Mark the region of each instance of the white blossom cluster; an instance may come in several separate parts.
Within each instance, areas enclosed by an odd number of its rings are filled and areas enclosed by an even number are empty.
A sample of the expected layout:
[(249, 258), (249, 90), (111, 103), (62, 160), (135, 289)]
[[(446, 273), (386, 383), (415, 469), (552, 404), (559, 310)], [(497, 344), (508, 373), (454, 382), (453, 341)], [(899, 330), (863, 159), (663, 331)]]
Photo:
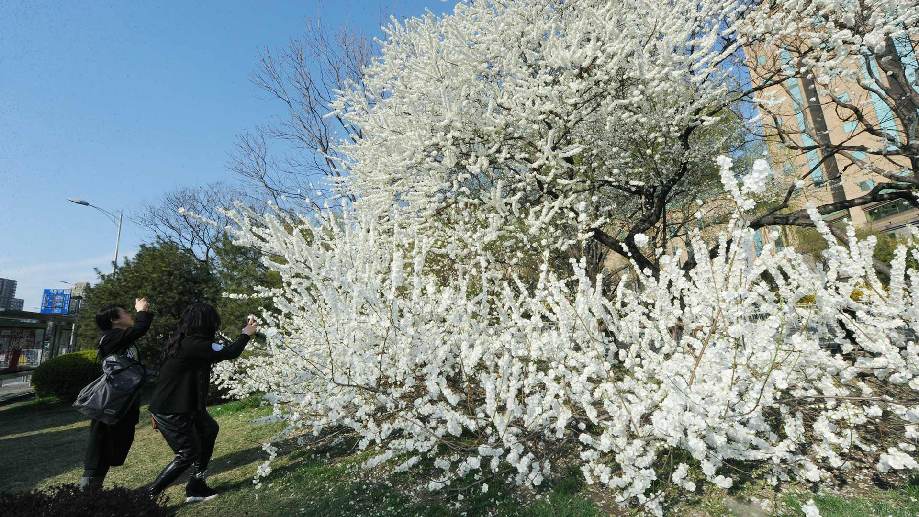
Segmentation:
[[(786, 82), (786, 87), (795, 85), (798, 77), (804, 81), (804, 98), (793, 101), (795, 111), (799, 102), (821, 104), (827, 113), (835, 112), (841, 119), (860, 128), (869, 138), (861, 143), (867, 153), (877, 156), (902, 154), (907, 165), (916, 152), (907, 142), (916, 140), (916, 126), (910, 114), (915, 108), (900, 108), (898, 104), (916, 105), (919, 84), (916, 51), (919, 40), (919, 0), (770, 0), (747, 12), (737, 27), (739, 40), (758, 62), (753, 73), (762, 81), (780, 69), (782, 76), (796, 79)], [(785, 91), (765, 92), (753, 101), (765, 111), (774, 115), (786, 110), (780, 106), (787, 96)], [(868, 163), (859, 163), (861, 167), (898, 182), (893, 173), (873, 167)], [(800, 150), (800, 145), (786, 138), (788, 129), (773, 127), (785, 144)], [(810, 137), (821, 141), (821, 135), (811, 132), (802, 141), (805, 145)], [(851, 146), (854, 142), (843, 138), (842, 145)]]
[(343, 144), (339, 152), (348, 158), (349, 182), (364, 208), (385, 214), (395, 205), (411, 207), (402, 223), (429, 224), (428, 232), (437, 232), (446, 213), (477, 208), (494, 212), (494, 219), (480, 223), (478, 241), (504, 237), (528, 244), (543, 241), (565, 249), (592, 229), (608, 224), (615, 214), (637, 197), (620, 189), (655, 184), (676, 176), (685, 182), (711, 174), (711, 157), (724, 152), (724, 137), (709, 128), (721, 119), (711, 108), (727, 101), (734, 75), (723, 63), (738, 50), (724, 38), (745, 7), (733, 0), (650, 2), (642, 0), (581, 0), (577, 2), (520, 0), (512, 2), (476, 1), (457, 4), (454, 13), (440, 17), (430, 15), (390, 26), (380, 57), (365, 72), (363, 83), (343, 92), (336, 105), (339, 116), (362, 130), (363, 138)]
[[(657, 279), (637, 272), (604, 290), (602, 276), (592, 283), (577, 262), (564, 278), (546, 268), (533, 289), (501, 279), (485, 261), (444, 282), (437, 273), (439, 251), (424, 234), (399, 228), (394, 235), (379, 231), (372, 217), (349, 212), (320, 222), (296, 221), (275, 216), (239, 215), (239, 242), (261, 248), (285, 284), (274, 299), (278, 311), (265, 315), (270, 327), (265, 349), (237, 364), (229, 382), (239, 393), (264, 391), (292, 428), (315, 433), (346, 426), (379, 452), (366, 466), (390, 465), (398, 472), (426, 466), (435, 470), (427, 488), (438, 489), (467, 474), (482, 480), (509, 465), (517, 482), (537, 485), (553, 473), (552, 450), (573, 450), (588, 481), (614, 488), (617, 499), (657, 508), (660, 475), (683, 490), (696, 491), (702, 481), (730, 488), (737, 471), (725, 465), (748, 461), (761, 465), (772, 482), (800, 478), (815, 483), (859, 465), (853, 458), (873, 457), (877, 470), (914, 469), (919, 433), (919, 345), (907, 330), (919, 327), (919, 272), (905, 268), (908, 253), (919, 260), (919, 249), (900, 246), (892, 263), (892, 279), (884, 286), (872, 267), (873, 240), (836, 244), (818, 217), (816, 226), (829, 239), (825, 267), (817, 268), (791, 248), (752, 254), (751, 232), (743, 225), (742, 210), (720, 238), (721, 248), (710, 260), (701, 236), (692, 241), (700, 263), (685, 272), (679, 254), (661, 256), (662, 270)], [(900, 430), (892, 443), (880, 445), (875, 438), (879, 419)], [(687, 458), (668, 474), (662, 470), (662, 458), (678, 450)], [(801, 305), (807, 295), (816, 303)]]
[[(427, 488), (437, 491), (464, 477), (487, 485), (492, 476), (509, 476), (519, 484), (538, 485), (556, 472), (560, 458), (578, 463), (587, 481), (611, 488), (618, 501), (659, 513), (664, 490), (695, 491), (707, 483), (730, 488), (743, 468), (755, 464), (772, 483), (798, 478), (816, 483), (869, 463), (880, 472), (915, 470), (919, 430), (919, 343), (919, 272), (907, 268), (907, 257), (919, 260), (917, 247), (898, 247), (887, 284), (878, 279), (872, 261), (873, 239), (838, 244), (814, 208), (812, 218), (829, 245), (820, 265), (790, 248), (766, 247), (756, 255), (747, 219), (771, 172), (760, 159), (739, 182), (718, 138), (685, 137), (718, 124), (717, 108), (730, 103), (732, 74), (724, 65), (727, 56), (752, 33), (773, 30), (766, 15), (751, 19), (744, 2), (723, 0), (652, 2), (637, 0), (480, 1), (461, 3), (450, 16), (430, 15), (391, 26), (380, 57), (366, 71), (364, 83), (342, 92), (335, 113), (360, 130), (362, 137), (339, 148), (349, 174), (340, 185), (358, 200), (351, 207), (309, 218), (235, 212), (237, 243), (259, 248), (284, 285), (272, 294), (274, 310), (264, 314), (267, 344), (219, 373), (236, 394), (263, 392), (293, 432), (319, 433), (345, 428), (360, 436), (360, 446), (379, 452), (365, 465), (424, 474)], [(694, 232), (686, 250), (656, 253), (657, 273), (635, 267), (615, 279), (592, 273), (582, 259), (558, 267), (558, 252), (586, 242), (594, 229), (611, 227), (616, 210), (643, 188), (719, 174), (736, 212), (714, 241)], [(652, 239), (639, 230), (631, 241), (644, 248)], [(790, 6), (839, 2), (784, 2)]]
[[(763, 42), (773, 45), (786, 45), (794, 49), (792, 65), (802, 71), (811, 73), (819, 84), (828, 85), (837, 77), (844, 77), (851, 81), (866, 81), (861, 67), (874, 56), (881, 58), (888, 53), (896, 54), (898, 50), (889, 46), (899, 43), (910, 48), (919, 37), (919, 3), (915, 0), (863, 0), (856, 2), (848, 0), (772, 0), (763, 4), (763, 8), (749, 11), (738, 27), (743, 43)], [(875, 87), (870, 81), (867, 87)]]

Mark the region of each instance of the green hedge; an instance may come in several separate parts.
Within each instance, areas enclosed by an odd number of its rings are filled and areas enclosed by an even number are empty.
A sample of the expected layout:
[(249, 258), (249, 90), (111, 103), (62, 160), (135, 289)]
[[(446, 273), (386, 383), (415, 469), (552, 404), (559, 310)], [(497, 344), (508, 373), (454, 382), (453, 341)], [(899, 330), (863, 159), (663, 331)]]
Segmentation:
[(53, 395), (62, 400), (70, 402), (74, 401), (82, 388), (101, 375), (101, 365), (96, 361), (96, 350), (85, 350), (62, 355), (42, 363), (32, 374), (32, 384), (39, 396)]

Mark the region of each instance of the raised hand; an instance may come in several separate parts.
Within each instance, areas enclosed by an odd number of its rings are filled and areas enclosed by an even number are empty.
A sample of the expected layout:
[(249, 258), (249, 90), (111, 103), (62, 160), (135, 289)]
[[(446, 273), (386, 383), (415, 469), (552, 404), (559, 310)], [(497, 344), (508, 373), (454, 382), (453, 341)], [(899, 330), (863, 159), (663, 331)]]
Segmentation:
[(258, 330), (258, 324), (254, 316), (250, 315), (247, 321), (246, 326), (242, 329), (242, 333), (243, 333), (251, 337), (251, 336), (255, 335)]
[(146, 311), (149, 309), (149, 302), (144, 296), (143, 298), (139, 298), (135, 300), (135, 309), (137, 312)]

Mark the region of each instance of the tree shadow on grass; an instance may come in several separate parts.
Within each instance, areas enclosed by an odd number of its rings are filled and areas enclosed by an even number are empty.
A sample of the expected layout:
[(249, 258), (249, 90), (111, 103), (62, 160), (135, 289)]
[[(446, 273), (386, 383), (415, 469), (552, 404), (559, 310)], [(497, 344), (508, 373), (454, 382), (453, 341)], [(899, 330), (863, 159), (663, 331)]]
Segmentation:
[(16, 491), (32, 489), (44, 480), (67, 472), (82, 465), (87, 435), (87, 425), (11, 438), (0, 439), (0, 455), (3, 459), (3, 464), (0, 468), (0, 486), (5, 491)]
[(414, 504), (412, 499), (384, 481), (366, 481), (340, 465), (331, 464), (306, 454), (298, 454), (290, 463), (276, 468), (263, 480), (261, 488), (256, 488), (251, 477), (227, 483), (214, 483), (214, 488), (223, 494), (232, 495), (214, 503), (213, 511), (226, 510), (235, 498), (259, 497), (266, 502), (267, 515), (327, 515), (344, 516), (387, 515), (445, 515), (444, 509), (427, 508)]
[[(486, 494), (479, 484), (458, 483), (459, 488), (448, 493), (420, 493), (416, 491), (418, 479), (409, 474), (389, 475), (365, 471), (359, 465), (368, 455), (355, 451), (353, 439), (337, 440), (323, 447), (300, 445), (293, 439), (273, 444), (279, 449), (271, 473), (262, 479), (259, 488), (253, 482), (254, 468), (240, 477), (216, 476), (209, 484), (221, 494), (215, 500), (191, 506), (177, 505), (171, 507), (174, 511), (196, 515), (211, 515), (224, 514), (245, 515), (376, 516), (394, 516), (499, 515), (535, 517), (592, 517), (604, 514), (580, 494), (583, 484), (578, 477), (567, 475), (557, 480), (544, 490), (544, 500), (528, 506), (522, 506), (512, 485), (491, 480)], [(262, 463), (268, 456), (259, 446), (218, 457), (213, 466), (215, 472), (225, 472), (242, 466)]]
[[(258, 515), (331, 515), (340, 516), (389, 515), (405, 515), (405, 509), (414, 507), (412, 499), (385, 481), (366, 481), (349, 468), (356, 463), (353, 459), (354, 445), (351, 440), (337, 440), (330, 446), (313, 448), (298, 444), (295, 438), (272, 443), (277, 449), (277, 456), (272, 465), (272, 472), (261, 480), (261, 486), (257, 488), (254, 482), (255, 468), (244, 476), (228, 480), (220, 480), (220, 474), (248, 465), (259, 465), (269, 457), (261, 447), (252, 447), (213, 459), (209, 471), (212, 475), (209, 484), (221, 494), (213, 501), (196, 504), (187, 511), (197, 515), (227, 514), (231, 508), (240, 515), (248, 515), (246, 508), (251, 508), (253, 498), (260, 500)], [(412, 510), (411, 515), (444, 515), (445, 511), (419, 512)], [(169, 507), (174, 511), (185, 513), (186, 505), (180, 504)]]
[[(53, 478), (82, 466), (87, 443), (90, 420), (66, 403), (55, 399), (39, 399), (0, 410), (0, 490), (7, 491), (28, 490), (34, 488), (49, 478)], [(141, 420), (136, 432), (149, 425), (149, 417), (144, 406), (141, 413)], [(149, 389), (145, 389), (143, 397), (149, 397)]]
[[(260, 463), (266, 460), (268, 457), (267, 453), (260, 447), (252, 447), (247, 449), (241, 450), (212, 459), (208, 468), (208, 472), (213, 475), (236, 469), (243, 466), (254, 463)], [(296, 450), (296, 439), (289, 439), (272, 444), (278, 448), (278, 456), (283, 457)]]
[(7, 437), (59, 427), (71, 425), (82, 420), (88, 421), (85, 417), (68, 404), (57, 402), (56, 403), (37, 406), (28, 405), (6, 409), (0, 412), (0, 439)]

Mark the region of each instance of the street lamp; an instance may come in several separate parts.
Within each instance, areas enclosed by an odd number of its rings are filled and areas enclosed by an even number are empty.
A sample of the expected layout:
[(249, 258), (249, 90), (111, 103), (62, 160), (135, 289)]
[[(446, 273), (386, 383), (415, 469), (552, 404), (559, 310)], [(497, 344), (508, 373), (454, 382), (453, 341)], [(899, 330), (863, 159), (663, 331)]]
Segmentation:
[[(71, 304), (73, 304), (76, 299), (76, 311), (67, 311), (70, 313), (72, 312), (74, 320), (73, 321), (69, 341), (68, 352), (73, 352), (74, 348), (77, 326), (77, 319), (82, 303), (82, 296), (78, 296), (77, 298), (71, 298)], [(68, 281), (61, 280), (60, 282), (69, 285), (71, 289), (72, 294), (77, 285)]]
[(118, 258), (123, 219), (123, 211), (119, 211), (117, 216), (114, 214), (85, 200), (77, 198), (69, 198), (68, 201), (79, 205), (91, 207), (102, 213), (111, 219), (112, 223), (117, 225), (117, 234), (113, 263), (113, 273), (116, 271)]

